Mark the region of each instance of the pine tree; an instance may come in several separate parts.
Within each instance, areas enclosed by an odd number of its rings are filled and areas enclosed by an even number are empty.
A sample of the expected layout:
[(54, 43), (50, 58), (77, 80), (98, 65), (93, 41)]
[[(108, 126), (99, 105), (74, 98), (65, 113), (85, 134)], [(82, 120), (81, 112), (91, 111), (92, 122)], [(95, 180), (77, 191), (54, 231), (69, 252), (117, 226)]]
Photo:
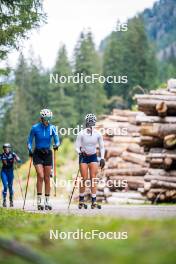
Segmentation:
[(146, 35), (143, 20), (139, 17), (135, 17), (128, 21), (128, 31), (124, 32), (113, 32), (110, 37), (108, 44), (105, 50), (104, 57), (104, 75), (113, 75), (128, 76), (128, 83), (123, 83), (105, 84), (105, 90), (109, 96), (120, 96), (127, 102), (129, 106), (132, 104), (133, 88), (139, 85), (146, 89), (150, 89), (156, 85), (157, 68), (155, 56), (153, 49), (149, 43)]
[[(95, 49), (91, 32), (85, 33), (87, 32), (82, 32), (81, 34), (75, 50), (75, 68), (74, 70), (75, 74), (83, 74), (84, 76), (88, 75), (97, 74), (101, 74), (101, 68), (99, 55)], [(88, 113), (92, 112), (97, 114), (102, 113), (104, 105), (105, 99), (105, 95), (103, 85), (98, 82), (88, 84), (84, 82), (83, 83), (79, 82), (76, 86), (76, 109), (80, 115), (78, 121), (82, 122), (84, 115)]]
[[(74, 95), (75, 88), (73, 84), (71, 83), (65, 82), (67, 83), (54, 83), (50, 84), (49, 93), (49, 106), (52, 110), (54, 114), (54, 121), (58, 126), (59, 128), (64, 127), (62, 128), (74, 127), (76, 126), (77, 120), (77, 113), (75, 107), (75, 102), (74, 98), (75, 94)], [(53, 75), (58, 74), (59, 77), (63, 76), (67, 77), (72, 75), (72, 72), (70, 64), (67, 55), (66, 47), (62, 46), (59, 50), (58, 52), (58, 56), (53, 71)]]
[(26, 103), (24, 99), (23, 92), (18, 87), (15, 92), (14, 100), (13, 104), (11, 108), (6, 114), (4, 121), (4, 142), (9, 142), (11, 143), (14, 150), (14, 152), (15, 150), (24, 162), (27, 158), (28, 156), (27, 147), (27, 136), (29, 132), (29, 126), (30, 126), (28, 113), (26, 109)]

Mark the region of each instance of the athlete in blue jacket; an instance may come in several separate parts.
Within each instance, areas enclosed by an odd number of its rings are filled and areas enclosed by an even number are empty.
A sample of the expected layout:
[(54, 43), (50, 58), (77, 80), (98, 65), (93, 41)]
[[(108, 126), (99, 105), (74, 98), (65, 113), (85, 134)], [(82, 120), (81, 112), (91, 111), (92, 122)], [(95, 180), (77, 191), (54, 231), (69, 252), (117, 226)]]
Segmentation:
[(13, 178), (14, 180), (13, 166), (15, 161), (17, 162), (21, 162), (20, 158), (18, 157), (16, 153), (11, 151), (11, 146), (9, 143), (5, 143), (3, 146), (3, 152), (0, 156), (1, 160), (2, 160), (2, 164), (1, 177), (3, 185), (3, 193), (2, 191), (3, 199), (3, 207), (6, 207), (7, 205), (6, 203), (7, 189), (9, 189), (9, 193), (10, 207), (13, 207)]
[[(50, 203), (49, 205), (50, 187), (50, 177), (52, 166), (52, 152), (51, 148), (52, 138), (54, 139), (54, 147), (53, 145), (54, 150), (57, 150), (60, 144), (60, 142), (57, 131), (56, 127), (54, 125), (50, 124), (50, 120), (52, 119), (52, 112), (48, 109), (43, 109), (40, 113), (40, 117), (41, 121), (33, 126), (30, 132), (28, 139), (28, 144), (29, 156), (33, 156), (33, 162), (36, 170), (37, 176), (37, 205), (39, 210), (42, 210), (44, 208), (42, 204), (42, 192), (43, 180), (45, 183), (45, 209), (52, 209)], [(35, 139), (35, 148), (33, 153), (32, 147), (33, 139)]]

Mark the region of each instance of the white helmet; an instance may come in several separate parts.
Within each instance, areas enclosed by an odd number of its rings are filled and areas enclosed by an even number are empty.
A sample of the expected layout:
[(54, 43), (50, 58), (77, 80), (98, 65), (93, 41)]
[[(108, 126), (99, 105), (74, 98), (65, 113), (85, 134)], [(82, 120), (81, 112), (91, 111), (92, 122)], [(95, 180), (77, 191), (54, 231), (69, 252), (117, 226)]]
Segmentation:
[(53, 115), (51, 110), (49, 109), (42, 109), (40, 112), (40, 117), (46, 121), (50, 121), (51, 120)]
[(96, 116), (94, 114), (90, 113), (91, 114), (87, 114), (85, 117), (86, 126), (90, 127), (95, 126), (96, 122)]
[(3, 146), (3, 150), (5, 148), (9, 148), (10, 149), (11, 148), (11, 144), (9, 143), (4, 143)]

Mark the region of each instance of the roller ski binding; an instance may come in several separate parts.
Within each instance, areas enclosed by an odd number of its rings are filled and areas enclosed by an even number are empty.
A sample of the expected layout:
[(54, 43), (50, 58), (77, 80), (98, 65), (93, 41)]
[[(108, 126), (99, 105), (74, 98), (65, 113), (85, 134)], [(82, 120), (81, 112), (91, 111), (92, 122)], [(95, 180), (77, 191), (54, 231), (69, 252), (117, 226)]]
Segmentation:
[(101, 209), (101, 205), (100, 205), (95, 202), (94, 201), (91, 205), (91, 209)]
[(50, 203), (49, 202), (49, 196), (45, 196), (45, 210), (52, 210), (52, 207)]
[(14, 207), (13, 200), (11, 198), (10, 203), (10, 207)]
[(37, 205), (37, 209), (40, 211), (43, 211), (44, 210), (44, 206), (40, 204), (41, 205)]
[(44, 206), (42, 204), (42, 198), (41, 197), (37, 197), (37, 208), (39, 211), (43, 211), (44, 210)]
[(87, 209), (88, 208), (87, 204), (86, 204), (83, 202), (79, 202), (78, 208), (80, 209), (84, 209), (82, 208)]
[(52, 210), (52, 206), (47, 204), (45, 206), (45, 210)]
[(6, 199), (3, 199), (3, 204), (2, 205), (3, 207), (7, 207)]

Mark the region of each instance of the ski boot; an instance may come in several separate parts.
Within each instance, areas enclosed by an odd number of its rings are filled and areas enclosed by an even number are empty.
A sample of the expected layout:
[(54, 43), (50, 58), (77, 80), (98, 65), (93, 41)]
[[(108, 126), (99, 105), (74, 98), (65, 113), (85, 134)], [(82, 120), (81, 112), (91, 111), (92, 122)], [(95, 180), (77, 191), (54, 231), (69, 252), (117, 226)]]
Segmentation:
[(94, 201), (91, 205), (91, 209), (101, 209), (101, 205), (100, 205), (95, 202)]
[(13, 200), (14, 199), (10, 199), (10, 207), (14, 207)]
[(40, 212), (40, 210), (44, 210), (44, 206), (42, 204), (42, 199), (39, 195), (39, 197), (37, 197), (37, 208)]
[(50, 198), (49, 195), (45, 195), (45, 210), (52, 210), (52, 207), (49, 201)]
[(3, 199), (3, 204), (2, 205), (3, 207), (7, 207), (6, 199)]
[(79, 202), (78, 208), (81, 209), (83, 208), (86, 209), (88, 208), (87, 204), (86, 204), (83, 202)]

